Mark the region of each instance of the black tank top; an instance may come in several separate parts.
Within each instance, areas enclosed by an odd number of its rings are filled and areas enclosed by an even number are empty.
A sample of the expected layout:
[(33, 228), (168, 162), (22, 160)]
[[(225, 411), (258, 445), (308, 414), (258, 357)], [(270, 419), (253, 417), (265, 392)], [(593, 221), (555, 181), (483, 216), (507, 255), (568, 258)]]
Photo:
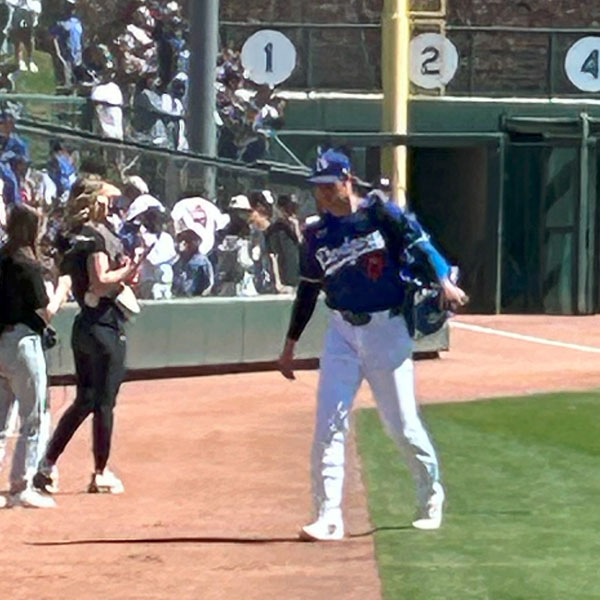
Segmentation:
[(125, 319), (124, 315), (112, 298), (101, 297), (97, 306), (93, 307), (86, 305), (84, 299), (90, 284), (87, 265), (89, 256), (93, 254), (102, 252), (108, 256), (110, 269), (118, 268), (124, 255), (124, 248), (118, 236), (107, 226), (95, 223), (93, 224), (86, 224), (72, 231), (69, 237), (69, 249), (65, 252), (61, 267), (61, 274), (66, 274), (71, 277), (73, 285), (73, 294), (82, 311), (80, 316), (90, 323), (97, 323), (112, 326), (120, 329)]

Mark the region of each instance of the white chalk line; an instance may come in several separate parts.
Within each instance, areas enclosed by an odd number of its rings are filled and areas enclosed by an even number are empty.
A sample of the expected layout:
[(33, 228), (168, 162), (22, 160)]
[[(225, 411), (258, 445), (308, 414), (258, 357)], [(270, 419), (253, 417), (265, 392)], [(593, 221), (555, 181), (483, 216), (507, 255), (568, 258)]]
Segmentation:
[(525, 335), (507, 331), (460, 322), (452, 321), (451, 327), (484, 334), (499, 336), (526, 342), (534, 343), (568, 349), (588, 353), (600, 354), (600, 348), (596, 347), (562, 342), (534, 336)]

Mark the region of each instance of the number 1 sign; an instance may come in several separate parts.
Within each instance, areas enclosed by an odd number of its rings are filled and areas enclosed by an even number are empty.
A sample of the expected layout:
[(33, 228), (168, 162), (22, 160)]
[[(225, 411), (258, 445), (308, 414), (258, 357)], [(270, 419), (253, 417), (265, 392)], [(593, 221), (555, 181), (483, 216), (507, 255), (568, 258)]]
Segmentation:
[(283, 34), (274, 30), (260, 30), (249, 37), (242, 48), (241, 57), (243, 67), (248, 73), (248, 78), (258, 84), (265, 84), (276, 85), (287, 79), (292, 73), (296, 65), (296, 51), (292, 42)]
[(571, 46), (565, 58), (565, 70), (569, 79), (578, 89), (588, 92), (600, 92), (600, 37), (589, 36), (581, 39)]

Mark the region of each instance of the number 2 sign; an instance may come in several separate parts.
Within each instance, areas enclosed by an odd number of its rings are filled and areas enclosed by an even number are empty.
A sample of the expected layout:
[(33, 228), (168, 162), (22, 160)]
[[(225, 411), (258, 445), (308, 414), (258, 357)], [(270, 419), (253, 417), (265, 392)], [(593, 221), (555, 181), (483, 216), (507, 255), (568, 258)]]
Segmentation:
[(417, 36), (410, 41), (410, 78), (413, 83), (421, 88), (430, 89), (439, 88), (449, 83), (456, 74), (458, 67), (458, 52), (454, 44), (443, 35), (435, 33), (426, 33)]
[(600, 92), (600, 37), (589, 36), (581, 39), (571, 46), (565, 58), (565, 70), (569, 79), (578, 89), (588, 92)]
[(243, 67), (248, 73), (248, 78), (258, 84), (265, 84), (276, 85), (289, 78), (296, 66), (296, 50), (292, 42), (284, 35), (278, 31), (272, 30), (260, 30), (248, 38), (242, 48), (241, 57)]

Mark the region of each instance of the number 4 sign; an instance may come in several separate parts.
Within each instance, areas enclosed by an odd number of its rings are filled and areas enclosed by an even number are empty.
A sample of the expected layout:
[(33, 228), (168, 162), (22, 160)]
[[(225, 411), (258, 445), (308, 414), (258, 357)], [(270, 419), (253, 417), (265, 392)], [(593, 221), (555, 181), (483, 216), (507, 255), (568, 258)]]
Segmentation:
[(571, 46), (566, 56), (565, 63), (565, 70), (569, 79), (578, 89), (588, 92), (600, 92), (600, 37), (594, 37), (590, 36), (581, 39)]
[(248, 73), (248, 78), (258, 84), (265, 84), (276, 85), (287, 79), (292, 73), (296, 65), (296, 51), (292, 42), (283, 34), (274, 30), (260, 30), (249, 37), (242, 48), (241, 57), (243, 67)]
[(454, 44), (443, 35), (435, 33), (426, 33), (417, 36), (410, 41), (410, 79), (417, 86), (427, 89), (433, 89), (442, 87), (450, 82), (456, 74), (458, 67), (458, 52)]

